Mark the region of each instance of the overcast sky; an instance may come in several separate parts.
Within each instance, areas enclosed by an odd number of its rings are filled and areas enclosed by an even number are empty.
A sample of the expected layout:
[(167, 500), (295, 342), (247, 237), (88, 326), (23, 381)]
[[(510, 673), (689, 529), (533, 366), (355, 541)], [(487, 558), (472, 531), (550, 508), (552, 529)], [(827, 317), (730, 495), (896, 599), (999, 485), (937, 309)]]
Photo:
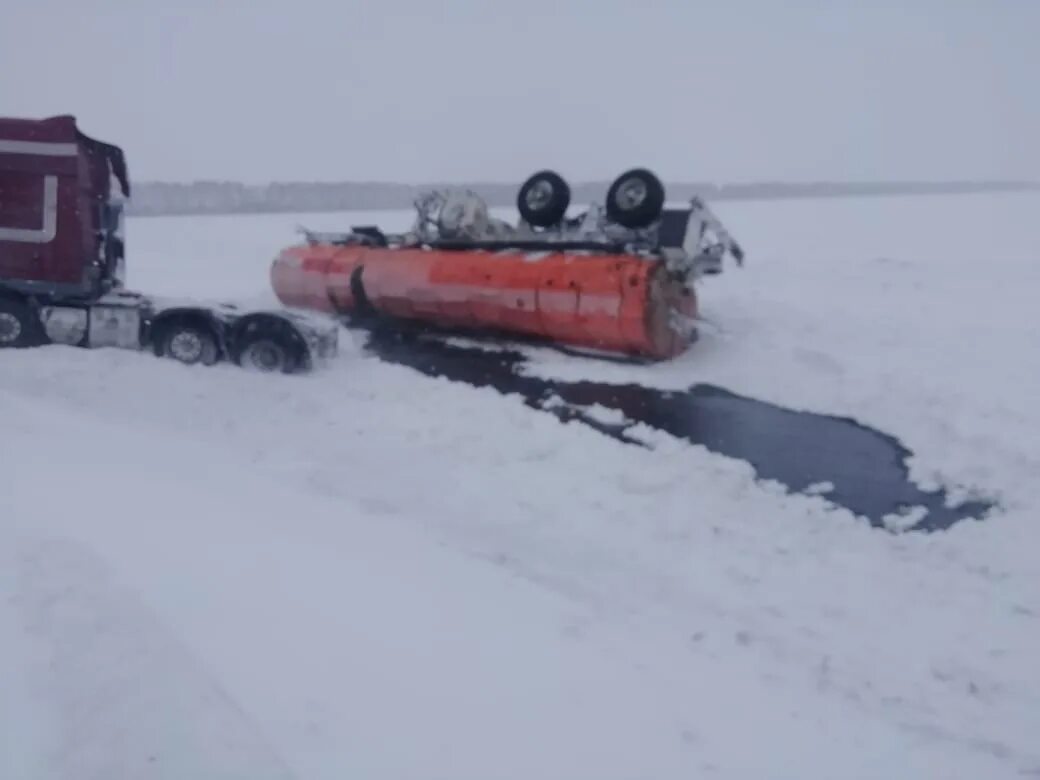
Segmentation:
[(0, 33), (0, 113), (19, 117), (75, 113), (85, 131), (125, 147), (134, 179), (352, 180), (520, 180), (538, 168), (553, 167), (573, 180), (608, 179), (628, 166), (649, 165), (668, 180), (746, 180), (1040, 178), (1040, 0), (367, 0), (4, 0)]

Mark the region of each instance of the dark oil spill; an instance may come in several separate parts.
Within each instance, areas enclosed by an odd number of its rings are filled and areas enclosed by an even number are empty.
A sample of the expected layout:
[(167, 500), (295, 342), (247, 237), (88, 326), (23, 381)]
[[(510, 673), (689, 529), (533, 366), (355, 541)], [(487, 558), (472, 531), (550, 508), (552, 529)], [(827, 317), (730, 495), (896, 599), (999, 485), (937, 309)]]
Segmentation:
[(945, 491), (924, 491), (910, 481), (906, 460), (912, 453), (894, 437), (860, 424), (851, 419), (792, 410), (743, 396), (713, 385), (698, 384), (685, 391), (668, 391), (631, 384), (615, 385), (593, 382), (561, 382), (518, 374), (517, 369), (526, 359), (518, 352), (461, 347), (412, 331), (371, 329), (366, 349), (385, 361), (408, 366), (423, 373), (522, 396), (527, 405), (567, 420), (576, 420), (618, 440), (638, 446), (647, 446), (628, 431), (633, 423), (610, 424), (597, 420), (578, 407), (597, 404), (620, 412), (627, 418), (749, 463), (760, 479), (776, 480), (797, 493), (825, 482), (833, 486), (824, 498), (884, 528), (883, 517), (916, 508), (927, 508), (927, 514), (909, 528), (920, 531), (943, 530), (967, 518), (982, 519), (995, 505), (978, 499), (947, 508)]

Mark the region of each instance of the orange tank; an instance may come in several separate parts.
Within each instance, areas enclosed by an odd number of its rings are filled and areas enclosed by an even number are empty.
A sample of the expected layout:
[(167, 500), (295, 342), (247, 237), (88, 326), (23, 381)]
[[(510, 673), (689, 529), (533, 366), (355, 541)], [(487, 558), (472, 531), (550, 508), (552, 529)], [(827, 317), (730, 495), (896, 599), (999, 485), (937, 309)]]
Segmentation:
[(657, 359), (667, 359), (684, 351), (690, 343), (690, 329), (674, 323), (696, 317), (696, 294), (680, 281), (670, 277), (660, 260), (623, 254), (546, 251), (399, 248), (309, 243), (286, 248), (275, 260), (270, 272), (274, 292), (283, 304), (346, 316), (366, 309), (384, 315), (453, 328), (502, 331), (542, 338), (558, 343)]

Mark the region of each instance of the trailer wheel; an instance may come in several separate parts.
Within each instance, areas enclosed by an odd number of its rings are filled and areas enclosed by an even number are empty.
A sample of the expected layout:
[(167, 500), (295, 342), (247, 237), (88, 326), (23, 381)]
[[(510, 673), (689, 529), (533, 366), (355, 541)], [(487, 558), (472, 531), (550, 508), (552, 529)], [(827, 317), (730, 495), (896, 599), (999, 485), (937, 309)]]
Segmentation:
[(656, 175), (647, 169), (638, 168), (629, 170), (617, 177), (609, 188), (606, 199), (606, 208), (608, 219), (627, 228), (646, 228), (661, 216), (665, 200), (665, 193), (663, 185)]
[(534, 174), (525, 181), (518, 192), (517, 205), (521, 216), (528, 224), (538, 227), (548, 227), (558, 224), (563, 218), (570, 203), (571, 194), (569, 186), (559, 174), (549, 169)]
[(241, 347), (238, 357), (238, 364), (245, 369), (264, 373), (293, 373), (299, 364), (299, 355), (297, 350), (276, 337), (262, 335), (256, 338), (250, 338)]
[(16, 300), (0, 298), (0, 348), (26, 348), (38, 346), (47, 343), (47, 338), (38, 315), (30, 305)]
[(198, 365), (213, 366), (219, 359), (219, 346), (211, 328), (191, 322), (174, 322), (164, 326), (158, 345), (159, 356), (170, 358), (186, 365)]

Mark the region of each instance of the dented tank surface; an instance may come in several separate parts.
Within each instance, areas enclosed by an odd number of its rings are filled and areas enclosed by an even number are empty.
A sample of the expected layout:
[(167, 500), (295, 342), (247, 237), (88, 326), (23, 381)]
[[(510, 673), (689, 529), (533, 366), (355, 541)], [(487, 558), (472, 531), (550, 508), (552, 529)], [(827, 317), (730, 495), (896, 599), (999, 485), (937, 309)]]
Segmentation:
[[(684, 391), (670, 391), (634, 385), (612, 385), (588, 381), (568, 383), (524, 375), (516, 371), (525, 359), (520, 353), (458, 346), (414, 331), (379, 327), (371, 329), (366, 349), (385, 361), (406, 365), (427, 374), (522, 396), (530, 407), (583, 423), (624, 443), (646, 447), (630, 429), (639, 422), (752, 465), (759, 479), (778, 481), (794, 492), (813, 493), (827, 485), (823, 498), (867, 519), (874, 527), (931, 532), (946, 529), (965, 519), (984, 519), (996, 504), (983, 498), (948, 507), (946, 490), (924, 491), (910, 480), (906, 460), (912, 453), (897, 438), (861, 424), (852, 419), (793, 410), (740, 395), (712, 385), (697, 384)], [(596, 404), (621, 413), (626, 422), (607, 422), (580, 408)], [(906, 512), (928, 510), (922, 518)]]
[(596, 253), (575, 254), (557, 251), (525, 252), (514, 248), (496, 252), (319, 244), (288, 247), (272, 263), (270, 275), (272, 289), (282, 304), (352, 318), (367, 310), (403, 321), (424, 322), (436, 327), (468, 328), (473, 331), (502, 331), (556, 342), (660, 359), (671, 358), (685, 350), (692, 339), (689, 329), (675, 327), (676, 317), (692, 322), (698, 310), (694, 290), (671, 275), (664, 264), (633, 255)]

